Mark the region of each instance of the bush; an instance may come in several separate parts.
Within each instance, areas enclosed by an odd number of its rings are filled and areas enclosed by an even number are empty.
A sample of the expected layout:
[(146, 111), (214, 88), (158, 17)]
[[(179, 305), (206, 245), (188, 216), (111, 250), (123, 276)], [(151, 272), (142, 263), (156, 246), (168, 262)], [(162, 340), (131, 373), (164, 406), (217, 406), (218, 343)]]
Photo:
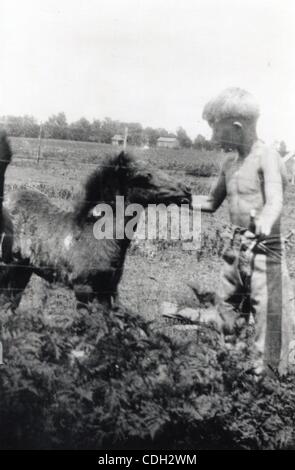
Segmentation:
[(193, 333), (191, 340), (171, 337), (153, 330), (150, 325), (139, 316), (125, 310), (107, 312), (97, 308), (91, 312), (59, 311), (49, 314), (21, 311), (17, 314), (2, 314), (2, 338), (5, 364), (0, 373), (0, 445), (1, 449), (38, 448), (152, 449), (168, 447), (172, 449), (204, 449), (208, 448), (253, 449), (294, 448), (294, 421), (295, 399), (294, 378), (290, 377), (283, 382), (266, 379), (257, 385), (249, 365), (250, 351), (232, 353), (224, 349), (217, 333), (207, 328)]

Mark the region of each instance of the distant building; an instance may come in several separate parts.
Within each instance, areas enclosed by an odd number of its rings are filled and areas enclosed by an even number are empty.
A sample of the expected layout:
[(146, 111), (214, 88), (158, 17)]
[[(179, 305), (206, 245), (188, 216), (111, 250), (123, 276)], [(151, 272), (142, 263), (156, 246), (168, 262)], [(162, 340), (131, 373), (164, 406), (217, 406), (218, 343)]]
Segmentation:
[(114, 135), (112, 139), (112, 145), (119, 146), (123, 145), (124, 143), (124, 138), (123, 136), (118, 134), (119, 135)]
[(175, 137), (159, 137), (157, 140), (157, 147), (168, 148), (176, 149), (179, 148), (179, 142), (177, 138)]

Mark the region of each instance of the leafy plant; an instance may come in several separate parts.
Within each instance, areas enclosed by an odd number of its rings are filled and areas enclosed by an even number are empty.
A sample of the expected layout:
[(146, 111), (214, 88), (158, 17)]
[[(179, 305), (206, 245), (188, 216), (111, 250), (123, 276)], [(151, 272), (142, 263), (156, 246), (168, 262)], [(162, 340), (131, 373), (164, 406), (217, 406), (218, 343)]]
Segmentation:
[(1, 449), (14, 448), (160, 448), (166, 445), (173, 449), (236, 448), (294, 448), (294, 415), (295, 405), (294, 376), (282, 382), (267, 379), (257, 385), (250, 364), (251, 350), (233, 353), (225, 349), (217, 333), (209, 329), (197, 330), (189, 340), (179, 335), (177, 339), (153, 330), (152, 326), (136, 314), (122, 309), (108, 312), (93, 306), (92, 311), (55, 311), (50, 314), (34, 313), (20, 310), (18, 314), (1, 313), (1, 340), (3, 344), (5, 365), (0, 369), (0, 445)]

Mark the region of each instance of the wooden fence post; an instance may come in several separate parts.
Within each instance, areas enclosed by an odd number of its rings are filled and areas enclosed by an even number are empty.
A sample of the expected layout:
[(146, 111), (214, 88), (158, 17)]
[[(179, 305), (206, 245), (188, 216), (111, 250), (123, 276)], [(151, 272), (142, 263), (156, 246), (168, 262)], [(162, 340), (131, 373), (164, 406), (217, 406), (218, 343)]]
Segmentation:
[(37, 159), (37, 163), (39, 163), (41, 156), (42, 148), (41, 150), (42, 140), (42, 134), (43, 126), (41, 121), (40, 125), (38, 141), (38, 148)]
[(123, 146), (124, 151), (126, 151), (127, 146), (128, 132), (128, 127), (125, 127), (124, 143)]

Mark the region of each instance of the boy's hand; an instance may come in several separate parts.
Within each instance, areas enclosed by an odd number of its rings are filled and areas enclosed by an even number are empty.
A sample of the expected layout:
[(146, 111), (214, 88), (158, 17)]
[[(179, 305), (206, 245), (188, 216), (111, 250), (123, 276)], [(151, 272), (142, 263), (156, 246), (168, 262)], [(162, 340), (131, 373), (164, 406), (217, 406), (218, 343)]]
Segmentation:
[(272, 225), (268, 218), (260, 217), (256, 222), (255, 227), (256, 225), (256, 235), (262, 238), (268, 237), (270, 235), (272, 227)]
[(191, 202), (191, 208), (194, 210), (200, 209), (201, 205), (201, 201), (205, 200), (204, 199), (204, 195), (203, 197), (201, 196), (192, 195)]
[(192, 210), (201, 210), (207, 212), (214, 212), (214, 206), (213, 202), (209, 196), (192, 195), (191, 206)]

